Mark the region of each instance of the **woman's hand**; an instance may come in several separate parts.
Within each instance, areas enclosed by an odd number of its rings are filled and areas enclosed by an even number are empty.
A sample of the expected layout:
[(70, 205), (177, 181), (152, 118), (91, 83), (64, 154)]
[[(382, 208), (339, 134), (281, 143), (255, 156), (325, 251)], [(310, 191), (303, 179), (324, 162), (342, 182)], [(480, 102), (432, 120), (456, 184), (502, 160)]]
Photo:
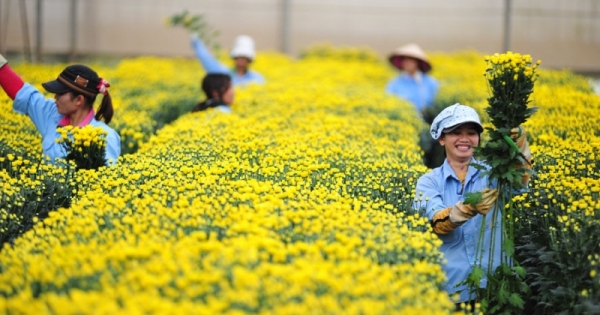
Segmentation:
[[(517, 169), (525, 168), (530, 170), (532, 167), (532, 155), (529, 146), (527, 138), (527, 134), (523, 126), (518, 126), (518, 127), (511, 129), (510, 137), (515, 143), (521, 152), (525, 159), (524, 164), (519, 163), (515, 165)], [(530, 178), (530, 174), (526, 171), (521, 179), (521, 184), (526, 185)]]
[(499, 194), (497, 189), (491, 189), (487, 188), (482, 191), (481, 199), (475, 206), (475, 210), (479, 213), (483, 215), (485, 215), (490, 211), (498, 197)]
[(527, 138), (527, 134), (524, 127), (522, 126), (518, 126), (518, 127), (511, 129), (510, 137), (515, 143), (528, 162), (531, 160), (531, 154), (528, 143)]
[(434, 232), (440, 234), (447, 234), (454, 230), (479, 213), (483, 215), (487, 214), (492, 208), (499, 194), (497, 189), (492, 189), (486, 188), (480, 192), (480, 198), (474, 205), (466, 204), (461, 201), (457, 202), (454, 206), (443, 209), (434, 214), (431, 224)]
[(0, 55), (0, 68), (1, 68), (6, 64), (8, 63), (7, 59), (1, 54)]

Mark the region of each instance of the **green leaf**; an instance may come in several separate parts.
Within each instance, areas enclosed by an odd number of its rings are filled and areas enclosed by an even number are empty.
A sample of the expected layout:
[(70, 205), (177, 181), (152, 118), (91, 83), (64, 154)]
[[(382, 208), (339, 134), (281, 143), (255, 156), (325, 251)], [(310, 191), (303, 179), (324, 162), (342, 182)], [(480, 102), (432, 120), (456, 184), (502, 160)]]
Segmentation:
[(508, 300), (511, 305), (514, 306), (519, 307), (517, 308), (523, 309), (524, 305), (524, 302), (520, 295), (516, 293), (512, 293), (509, 298)]
[(468, 277), (468, 282), (478, 287), (482, 278), (484, 274), (484, 270), (480, 267), (474, 267)]
[(515, 179), (513, 174), (511, 173), (505, 173), (505, 177), (509, 183), (510, 183), (514, 182), (514, 178)]
[(480, 305), (480, 309), (485, 315), (485, 313), (487, 310), (489, 303), (487, 299), (485, 298), (481, 300)]
[(514, 269), (515, 273), (521, 277), (524, 278), (526, 274), (526, 272), (524, 268), (520, 266), (515, 266)]
[(509, 296), (509, 292), (506, 289), (502, 288), (498, 291), (498, 300), (501, 304), (505, 304), (508, 300), (510, 295)]
[(508, 238), (506, 239), (505, 239), (503, 244), (502, 247), (503, 251), (505, 252), (507, 256), (512, 257), (513, 257), (514, 251), (514, 244), (512, 240)]
[(481, 201), (482, 195), (482, 193), (480, 192), (473, 192), (471, 193), (467, 193), (465, 194), (465, 198), (463, 202), (463, 204), (474, 206)]

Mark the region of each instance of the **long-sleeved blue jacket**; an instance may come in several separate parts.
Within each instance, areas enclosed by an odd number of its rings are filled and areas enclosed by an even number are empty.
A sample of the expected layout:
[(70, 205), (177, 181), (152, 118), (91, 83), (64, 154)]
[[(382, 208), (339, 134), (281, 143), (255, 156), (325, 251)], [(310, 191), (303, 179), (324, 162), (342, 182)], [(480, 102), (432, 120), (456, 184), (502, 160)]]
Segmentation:
[[(61, 136), (57, 129), (59, 123), (65, 116), (59, 113), (54, 100), (45, 98), (36, 88), (26, 82), (14, 99), (13, 108), (16, 112), (28, 115), (42, 136), (42, 144), (43, 154), (49, 157), (53, 160), (57, 158), (64, 158), (67, 154), (63, 147), (55, 141)], [(107, 132), (106, 141), (106, 157), (108, 165), (116, 163), (121, 151), (120, 138), (119, 134), (113, 129), (101, 121), (92, 118), (90, 125), (103, 128)]]
[(427, 107), (432, 105), (439, 88), (439, 83), (432, 77), (425, 73), (421, 73), (421, 80), (416, 80), (407, 73), (402, 73), (388, 82), (386, 89), (387, 92), (409, 101), (420, 111)]
[(253, 82), (261, 84), (265, 82), (263, 76), (259, 73), (249, 69), (244, 75), (240, 75), (233, 69), (229, 69), (218, 61), (210, 52), (203, 42), (196, 38), (192, 39), (192, 43), (196, 56), (203, 66), (207, 73), (223, 73), (231, 75), (233, 85), (244, 85)]
[[(449, 294), (460, 293), (459, 303), (474, 300), (475, 296), (469, 296), (468, 287), (464, 285), (456, 286), (461, 282), (466, 279), (475, 266), (481, 266), (486, 273), (491, 266), (491, 273), (502, 263), (501, 238), (501, 209), (494, 207), (485, 216), (478, 214), (448, 234), (438, 235), (443, 243), (440, 249), (446, 261), (443, 268), (447, 278), (445, 289)], [(494, 188), (495, 183), (490, 184), (488, 176), (482, 176), (483, 170), (479, 170), (474, 167), (469, 166), (463, 185), (451, 167), (446, 159), (442, 165), (419, 178), (416, 185), (415, 208), (424, 208), (430, 221), (436, 212), (452, 206), (464, 199), (465, 193), (482, 191), (486, 188)], [(478, 242), (483, 219), (485, 223), (481, 248), (478, 248)], [(480, 283), (482, 288), (487, 287), (487, 279), (485, 275)], [(471, 163), (485, 165), (473, 158)], [(483, 253), (477, 252), (483, 248)]]

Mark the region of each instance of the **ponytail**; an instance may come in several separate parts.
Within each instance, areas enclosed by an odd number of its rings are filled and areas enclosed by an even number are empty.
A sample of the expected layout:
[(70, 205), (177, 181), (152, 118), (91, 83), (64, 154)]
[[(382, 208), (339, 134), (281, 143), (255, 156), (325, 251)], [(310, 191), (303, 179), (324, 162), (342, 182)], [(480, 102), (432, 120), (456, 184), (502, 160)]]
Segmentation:
[[(230, 88), (232, 83), (231, 78), (228, 74), (220, 73), (209, 73), (202, 79), (201, 87), (203, 91), (207, 98), (206, 100), (195, 105), (191, 112), (205, 111), (204, 110), (222, 105), (226, 105), (222, 99), (225, 92)], [(217, 93), (216, 97), (214, 94)]]
[(103, 119), (107, 125), (111, 120), (112, 118), (114, 113), (114, 109), (112, 104), (112, 100), (110, 95), (108, 91), (105, 91), (105, 93), (103, 96), (101, 104), (96, 113), (95, 118), (96, 120), (100, 120)]
[(226, 105), (221, 99), (217, 98), (218, 99), (208, 99), (195, 105), (192, 109), (191, 112), (195, 112), (207, 110), (209, 108), (213, 108), (222, 105)]

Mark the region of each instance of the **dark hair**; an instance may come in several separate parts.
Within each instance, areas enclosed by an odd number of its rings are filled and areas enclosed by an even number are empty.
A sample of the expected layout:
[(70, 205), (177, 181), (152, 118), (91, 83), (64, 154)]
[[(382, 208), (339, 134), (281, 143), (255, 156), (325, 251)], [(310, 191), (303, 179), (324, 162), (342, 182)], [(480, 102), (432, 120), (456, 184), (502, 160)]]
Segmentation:
[[(202, 111), (212, 107), (215, 107), (221, 105), (225, 105), (222, 99), (224, 94), (231, 86), (231, 78), (229, 75), (220, 73), (209, 73), (203, 78), (202, 82), (201, 87), (207, 99), (204, 101), (197, 104), (192, 110), (192, 112)], [(217, 93), (218, 97), (215, 98), (213, 94), (215, 92)]]
[(96, 113), (95, 118), (99, 120), (103, 119), (107, 124), (111, 121), (114, 111), (112, 104), (112, 100), (107, 89), (110, 85), (107, 81), (100, 78), (96, 72), (87, 66), (77, 64), (66, 67), (60, 74), (56, 80), (42, 83), (42, 86), (48, 91), (52, 93), (61, 94), (70, 93), (72, 98), (82, 95), (86, 101), (87, 106), (92, 107), (97, 95), (101, 93), (104, 94), (100, 107)]
[[(112, 104), (112, 100), (110, 95), (107, 91), (103, 97), (100, 106), (96, 112), (95, 117), (96, 120), (104, 120), (107, 125), (111, 121), (114, 114), (114, 109)], [(84, 97), (87, 106), (92, 107), (97, 95), (91, 96), (80, 93), (72, 89), (69, 93), (71, 94), (71, 99), (75, 98), (80, 95)]]

